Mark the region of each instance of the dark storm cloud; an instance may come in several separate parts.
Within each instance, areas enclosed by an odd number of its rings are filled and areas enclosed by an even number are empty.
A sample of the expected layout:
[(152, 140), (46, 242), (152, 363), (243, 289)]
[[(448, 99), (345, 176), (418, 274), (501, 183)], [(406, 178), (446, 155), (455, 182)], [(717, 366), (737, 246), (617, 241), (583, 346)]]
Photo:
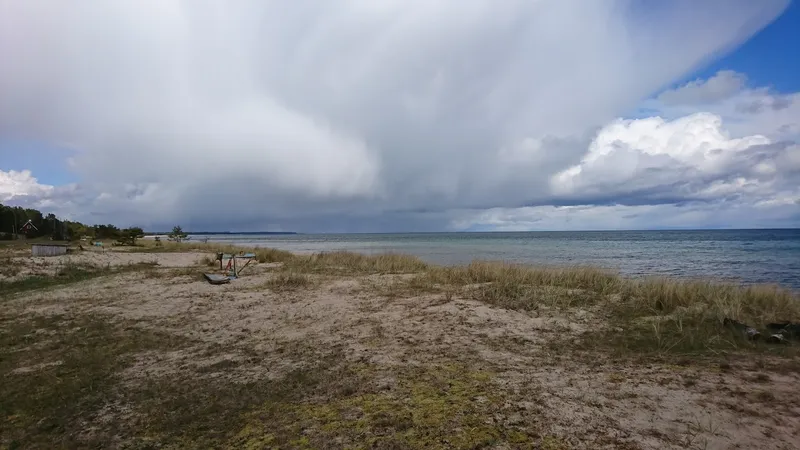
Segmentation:
[[(783, 11), (787, 1), (666, 2), (655, 12), (630, 7), (632, 1), (432, 1), (188, 2), (154, 0), (130, 2), (0, 2), (0, 134), (47, 141), (75, 151), (71, 166), (81, 180), (81, 196), (62, 209), (76, 215), (91, 214), (100, 221), (149, 225), (189, 222), (208, 229), (276, 225), (307, 230), (416, 229), (446, 226), (465, 211), (530, 203), (552, 204), (566, 198), (600, 199), (590, 166), (567, 187), (554, 183), (553, 176), (582, 163), (595, 131), (659, 88), (749, 37)], [(669, 186), (669, 158), (654, 158), (645, 175)], [(732, 82), (711, 91), (725, 95), (737, 79)], [(630, 182), (630, 174), (614, 181), (611, 187)]]

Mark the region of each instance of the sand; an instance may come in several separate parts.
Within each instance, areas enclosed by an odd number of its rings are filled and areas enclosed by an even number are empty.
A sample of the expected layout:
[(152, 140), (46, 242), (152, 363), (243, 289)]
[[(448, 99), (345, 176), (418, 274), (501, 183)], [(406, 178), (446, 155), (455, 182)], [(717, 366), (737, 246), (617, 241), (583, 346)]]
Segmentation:
[[(5, 279), (18, 279), (33, 274), (47, 274), (68, 263), (121, 267), (139, 263), (157, 264), (148, 271), (133, 271), (17, 296), (3, 306), (18, 315), (97, 314), (144, 328), (189, 337), (196, 344), (178, 351), (141, 353), (122, 376), (130, 382), (178, 374), (228, 361), (239, 362), (228, 371), (213, 375), (237, 383), (260, 378), (277, 379), (303, 364), (304, 356), (292, 355), (293, 349), (313, 347), (320, 356), (330, 349), (341, 351), (347, 361), (382, 366), (390, 375), (395, 368), (423, 366), (434, 361), (459, 361), (478, 370), (492, 371), (495, 388), (508, 394), (499, 421), (507, 426), (536, 426), (538, 436), (551, 436), (567, 448), (772, 448), (797, 448), (800, 441), (800, 377), (797, 372), (765, 372), (763, 362), (738, 360), (731, 363), (651, 360), (644, 362), (602, 354), (586, 354), (577, 349), (587, 330), (598, 325), (604, 312), (591, 310), (518, 312), (496, 308), (469, 299), (430, 294), (395, 297), (381, 295), (368, 286), (390, 283), (393, 276), (316, 276), (314, 285), (300, 290), (279, 291), (263, 288), (281, 264), (256, 264), (228, 285), (212, 286), (195, 275), (208, 268), (197, 265), (205, 253), (134, 253), (106, 250), (52, 258), (14, 257), (13, 263), (25, 269)], [(35, 367), (18, 367), (13, 377), (39, 369)]]

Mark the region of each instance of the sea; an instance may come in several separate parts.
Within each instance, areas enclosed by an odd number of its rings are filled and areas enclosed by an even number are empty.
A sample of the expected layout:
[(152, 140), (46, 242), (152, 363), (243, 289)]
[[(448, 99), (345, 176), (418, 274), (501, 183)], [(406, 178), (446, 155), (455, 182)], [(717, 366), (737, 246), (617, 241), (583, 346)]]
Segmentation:
[(399, 253), (415, 255), (428, 262), (444, 265), (461, 265), (477, 259), (546, 266), (596, 266), (611, 269), (629, 277), (660, 276), (683, 278), (704, 278), (748, 284), (761, 283), (777, 284), (800, 291), (800, 229), (755, 230), (704, 230), (634, 231), (438, 233), (358, 234), (296, 234), (292, 235), (238, 234), (196, 235), (191, 238), (250, 247), (270, 247), (298, 253), (314, 253), (344, 250), (366, 254)]

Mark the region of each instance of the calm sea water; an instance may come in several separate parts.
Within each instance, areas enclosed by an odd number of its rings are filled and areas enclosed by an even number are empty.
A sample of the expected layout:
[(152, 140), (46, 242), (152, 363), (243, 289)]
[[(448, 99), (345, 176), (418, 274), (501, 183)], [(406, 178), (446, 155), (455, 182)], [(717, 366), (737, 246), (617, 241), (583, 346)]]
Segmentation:
[(321, 235), (217, 235), (193, 237), (238, 245), (270, 247), (302, 253), (345, 250), (370, 254), (385, 252), (405, 253), (419, 256), (425, 261), (441, 264), (464, 264), (476, 259), (494, 260), (552, 266), (591, 265), (614, 269), (628, 276), (652, 275), (695, 278), (704, 277), (749, 283), (776, 283), (800, 290), (800, 229), (788, 230), (643, 231), (577, 232), (367, 234)]

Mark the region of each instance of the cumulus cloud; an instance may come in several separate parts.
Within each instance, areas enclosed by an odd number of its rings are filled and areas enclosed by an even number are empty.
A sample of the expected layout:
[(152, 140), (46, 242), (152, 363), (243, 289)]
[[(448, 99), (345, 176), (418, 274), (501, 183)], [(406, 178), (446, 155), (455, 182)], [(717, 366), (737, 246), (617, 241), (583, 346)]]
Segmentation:
[[(698, 86), (708, 86), (714, 80), (728, 79), (747, 80), (744, 74), (728, 71), (720, 71), (708, 80), (696, 80), (661, 94), (654, 99), (643, 102), (645, 107), (650, 112), (655, 111), (659, 116), (669, 119), (675, 119), (696, 113), (698, 109), (719, 116), (725, 121), (728, 132), (735, 137), (742, 137), (755, 134), (761, 134), (777, 141), (796, 141), (800, 136), (800, 93), (778, 93), (768, 86), (750, 87), (745, 84), (732, 84), (730, 89), (722, 95), (699, 94), (693, 98), (685, 97), (683, 101), (673, 101), (675, 92), (695, 92)], [(706, 98), (701, 105), (695, 101), (700, 97)]]
[(29, 170), (17, 171), (12, 170), (8, 171), (0, 170), (0, 203), (8, 205), (39, 209), (46, 212), (52, 212), (63, 218), (73, 220), (79, 217), (81, 213), (81, 207), (86, 205), (86, 191), (76, 184), (56, 186), (40, 183)]
[(755, 135), (742, 138), (731, 138), (723, 128), (721, 117), (707, 113), (698, 113), (669, 122), (658, 117), (634, 120), (619, 120), (603, 128), (589, 147), (589, 151), (579, 163), (553, 176), (550, 182), (554, 193), (566, 197), (586, 198), (589, 194), (607, 202), (613, 199), (623, 202), (628, 198), (634, 198), (638, 201), (679, 201), (739, 193), (744, 189), (764, 190), (766, 194), (774, 191), (776, 185), (795, 182), (792, 168), (776, 165), (777, 158), (790, 157), (798, 147), (773, 143), (766, 136)]
[[(382, 216), (421, 224), (448, 223), (442, 212), (455, 209), (544, 204), (594, 184), (585, 174), (553, 187), (550, 176), (586, 163), (587, 173), (605, 169), (584, 155), (595, 130), (668, 83), (742, 42), (783, 12), (787, 1), (674, 1), (649, 9), (634, 1), (384, 1), (237, 2), (152, 0), (131, 2), (0, 1), (0, 135), (42, 140), (73, 149), (72, 168), (81, 179), (76, 209), (96, 219), (158, 226), (180, 220), (183, 224), (260, 229), (269, 223), (298, 224), (298, 229), (315, 230), (325, 218), (344, 217), (367, 220)], [(688, 163), (666, 152), (645, 155), (649, 166), (666, 159), (677, 168)], [(709, 81), (695, 88), (709, 90)]]
[(670, 121), (659, 117), (615, 121), (600, 130), (580, 162), (552, 176), (550, 181), (555, 203), (564, 206), (546, 205), (517, 208), (493, 208), (480, 212), (465, 213), (451, 222), (454, 229), (515, 231), (519, 230), (677, 228), (689, 226), (732, 228), (796, 226), (800, 223), (800, 145), (794, 142), (774, 141), (764, 135), (753, 135), (740, 138), (732, 137), (725, 128), (722, 117), (709, 113), (697, 113)]
[(18, 199), (30, 197), (36, 198), (45, 197), (53, 191), (55, 187), (48, 185), (40, 184), (37, 179), (33, 177), (31, 172), (27, 170), (19, 171), (4, 171), (0, 170), (0, 203), (4, 203)]

